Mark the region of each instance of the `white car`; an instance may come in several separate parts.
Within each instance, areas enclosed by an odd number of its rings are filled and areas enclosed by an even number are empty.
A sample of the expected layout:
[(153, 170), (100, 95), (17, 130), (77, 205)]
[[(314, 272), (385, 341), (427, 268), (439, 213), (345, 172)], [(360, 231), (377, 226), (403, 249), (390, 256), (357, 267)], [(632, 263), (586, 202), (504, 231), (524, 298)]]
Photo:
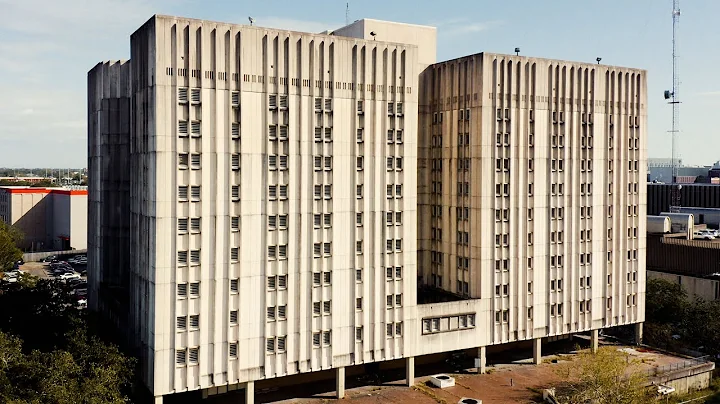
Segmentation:
[(76, 273), (73, 273), (68, 272), (61, 274), (58, 278), (58, 279), (66, 281), (70, 279), (81, 279), (80, 275)]
[(87, 299), (80, 299), (79, 301), (78, 299), (77, 306), (80, 310), (81, 309), (87, 308)]
[(701, 231), (697, 231), (693, 234), (695, 239), (704, 240), (713, 240), (716, 238), (714, 232), (707, 230), (699, 230)]

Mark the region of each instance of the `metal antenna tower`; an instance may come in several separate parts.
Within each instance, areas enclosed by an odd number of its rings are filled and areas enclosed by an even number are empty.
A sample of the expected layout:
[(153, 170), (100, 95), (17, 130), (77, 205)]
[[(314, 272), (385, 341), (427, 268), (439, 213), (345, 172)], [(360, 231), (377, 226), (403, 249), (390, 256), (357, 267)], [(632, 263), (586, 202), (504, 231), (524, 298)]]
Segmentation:
[(677, 142), (680, 129), (680, 92), (679, 57), (678, 53), (679, 47), (679, 41), (678, 36), (679, 32), (680, 10), (680, 0), (673, 0), (673, 9), (672, 13), (673, 25), (672, 53), (673, 65), (673, 75), (672, 92), (665, 91), (665, 98), (670, 100), (669, 102), (672, 108), (672, 126), (671, 130), (672, 148), (672, 175), (671, 198), (671, 204), (670, 208), (671, 212), (678, 212), (681, 204), (681, 186), (677, 183), (677, 179), (679, 172), (679, 152)]
[(349, 2), (347, 2), (346, 5), (346, 13), (345, 15), (346, 25), (347, 27), (350, 23), (349, 10)]

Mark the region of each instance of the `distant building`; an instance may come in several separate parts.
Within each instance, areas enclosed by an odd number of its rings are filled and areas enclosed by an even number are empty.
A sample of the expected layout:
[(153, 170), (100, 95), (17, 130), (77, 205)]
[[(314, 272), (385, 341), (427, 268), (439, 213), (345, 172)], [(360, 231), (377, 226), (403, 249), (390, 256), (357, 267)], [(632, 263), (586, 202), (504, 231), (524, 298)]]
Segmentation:
[(16, 227), (24, 233), (24, 238), (18, 247), (24, 250), (37, 251), (81, 249), (87, 249), (87, 199), (88, 193), (86, 188), (35, 188), (25, 187), (0, 187), (0, 220)]
[[(672, 183), (672, 159), (668, 158), (648, 158), (647, 167), (647, 176), (648, 182), (655, 182)], [(678, 174), (677, 183), (694, 183), (697, 177), (703, 177), (707, 176), (711, 166), (684, 166), (680, 158), (677, 162), (678, 168)]]
[[(679, 206), (707, 208), (720, 208), (720, 187), (716, 184), (679, 184), (681, 185)], [(658, 215), (662, 212), (666, 212), (670, 210), (671, 200), (671, 187), (678, 186), (670, 184), (661, 184), (647, 183), (647, 215)]]
[(30, 176), (24, 177), (26, 176), (15, 176), (13, 177), (0, 177), (0, 182), (23, 182), (32, 184), (40, 182), (44, 182), (46, 181), (51, 183), (55, 183), (55, 178), (48, 177)]
[(688, 240), (648, 234), (647, 239), (647, 275), (648, 279), (658, 278), (667, 280), (681, 285), (690, 297), (700, 297), (706, 300), (720, 300), (720, 244), (714, 241), (696, 240)]

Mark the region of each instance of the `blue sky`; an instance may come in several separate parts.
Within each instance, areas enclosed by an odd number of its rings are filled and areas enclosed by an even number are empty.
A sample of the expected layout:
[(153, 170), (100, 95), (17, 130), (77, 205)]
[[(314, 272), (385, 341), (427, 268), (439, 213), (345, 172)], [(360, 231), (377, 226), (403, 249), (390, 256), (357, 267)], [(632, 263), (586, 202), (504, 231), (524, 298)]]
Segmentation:
[[(248, 15), (254, 17), (257, 25), (315, 32), (344, 25), (346, 1), (315, 0), (311, 1), (181, 0), (0, 0), (0, 166), (19, 167), (80, 167), (86, 165), (86, 72), (100, 60), (129, 58), (129, 35), (153, 14), (168, 14), (246, 24)], [(647, 69), (649, 77), (649, 157), (662, 157), (670, 155), (670, 110), (662, 98), (662, 91), (671, 87), (671, 0), (615, 0), (593, 1), (563, 0), (484, 0), (443, 2), (422, 0), (350, 0), (350, 19), (372, 18), (438, 26), (438, 61), (483, 51), (509, 53), (518, 45), (525, 55), (591, 62), (601, 55), (603, 63)], [(711, 117), (720, 112), (720, 76), (712, 68), (720, 63), (717, 45), (720, 41), (720, 0), (685, 0), (682, 10), (680, 37), (681, 46), (682, 110), (680, 152), (686, 163), (710, 164), (720, 158), (720, 137)]]

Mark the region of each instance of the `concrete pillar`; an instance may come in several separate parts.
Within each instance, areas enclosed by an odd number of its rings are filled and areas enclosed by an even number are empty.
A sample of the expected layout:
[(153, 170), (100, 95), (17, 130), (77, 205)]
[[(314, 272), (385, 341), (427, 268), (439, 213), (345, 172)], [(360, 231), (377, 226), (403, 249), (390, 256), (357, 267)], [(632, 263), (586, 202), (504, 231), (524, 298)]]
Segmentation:
[(155, 396), (154, 399), (153, 404), (162, 404), (163, 402), (163, 396)]
[(478, 362), (476, 366), (479, 374), (485, 374), (486, 372), (486, 347), (483, 346), (478, 348), (477, 361)]
[(635, 344), (638, 345), (642, 344), (643, 336), (643, 323), (641, 322), (635, 324)]
[(592, 353), (597, 353), (599, 346), (599, 330), (595, 329), (596, 330), (591, 330), (590, 343), (590, 348)]
[(336, 393), (337, 399), (341, 399), (345, 397), (345, 367), (337, 367), (336, 370)]
[(541, 344), (542, 340), (541, 338), (537, 338), (533, 340), (533, 363), (537, 365), (542, 363), (542, 359)]
[(245, 404), (254, 404), (254, 381), (247, 381), (245, 387)]
[(406, 382), (408, 387), (410, 387), (414, 385), (415, 372), (415, 364), (414, 357), (407, 357), (406, 360)]

